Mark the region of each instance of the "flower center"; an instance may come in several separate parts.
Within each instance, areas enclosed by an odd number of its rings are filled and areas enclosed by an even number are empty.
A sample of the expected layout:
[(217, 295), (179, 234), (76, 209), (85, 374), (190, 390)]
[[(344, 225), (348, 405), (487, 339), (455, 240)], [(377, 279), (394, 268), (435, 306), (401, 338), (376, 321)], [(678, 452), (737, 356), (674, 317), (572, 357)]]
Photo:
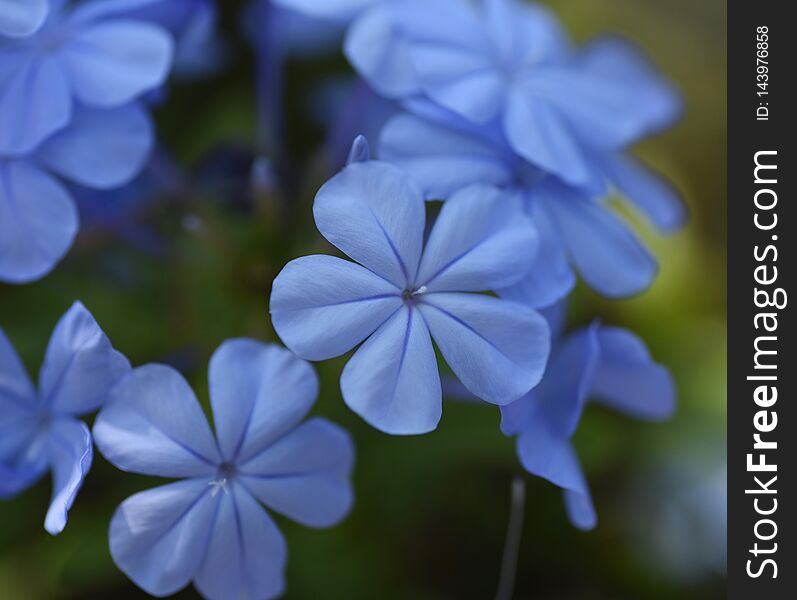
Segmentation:
[(229, 495), (229, 487), (236, 475), (236, 469), (234, 464), (230, 463), (222, 463), (217, 470), (216, 478), (209, 482), (208, 485), (212, 488), (211, 495), (213, 498), (221, 492)]
[(426, 286), (421, 286), (417, 288), (406, 289), (402, 292), (401, 296), (404, 302), (411, 302), (421, 295), (425, 293), (427, 290)]

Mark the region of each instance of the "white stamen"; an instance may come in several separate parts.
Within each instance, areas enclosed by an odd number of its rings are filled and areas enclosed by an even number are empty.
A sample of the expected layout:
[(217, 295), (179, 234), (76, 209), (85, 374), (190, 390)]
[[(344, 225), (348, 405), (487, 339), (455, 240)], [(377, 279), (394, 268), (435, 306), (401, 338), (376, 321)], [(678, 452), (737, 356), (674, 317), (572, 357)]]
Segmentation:
[(222, 478), (218, 480), (209, 481), (208, 485), (213, 488), (211, 493), (211, 497), (216, 497), (220, 491), (224, 491), (225, 494), (229, 494), (228, 483), (226, 478)]
[(426, 292), (427, 291), (427, 287), (426, 286), (422, 286), (411, 293), (412, 296), (420, 295)]

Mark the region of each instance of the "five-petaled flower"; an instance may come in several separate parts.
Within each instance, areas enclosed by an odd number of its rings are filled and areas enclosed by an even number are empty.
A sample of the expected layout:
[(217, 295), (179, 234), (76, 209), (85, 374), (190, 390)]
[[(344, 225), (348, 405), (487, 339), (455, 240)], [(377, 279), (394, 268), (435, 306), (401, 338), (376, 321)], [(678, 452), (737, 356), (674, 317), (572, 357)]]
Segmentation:
[(590, 398), (603, 405), (640, 419), (659, 420), (668, 418), (673, 413), (675, 402), (675, 387), (667, 369), (653, 361), (644, 343), (627, 330), (595, 324), (577, 331), (555, 345), (547, 371), (540, 385), (529, 394), (516, 402), (502, 408), (501, 430), (508, 436), (517, 436), (517, 453), (524, 468), (530, 473), (549, 480), (563, 489), (566, 509), (572, 523), (583, 530), (595, 527), (597, 517), (583, 471), (570, 439), (578, 426), (586, 401)]
[(286, 545), (282, 535), (260, 503), (309, 527), (328, 527), (340, 521), (349, 511), (354, 499), (349, 481), (354, 455), (353, 445), (346, 431), (320, 417), (301, 422), (315, 402), (319, 381), (311, 366), (282, 348), (245, 339), (227, 341), (213, 354), (209, 369), (210, 400), (215, 424), (215, 438), (193, 392), (183, 377), (170, 367), (152, 364), (137, 368), (117, 385), (94, 425), (95, 442), (104, 456), (121, 470), (181, 480), (131, 496), (120, 505), (112, 519), (109, 532), (111, 554), (118, 567), (146, 592), (159, 596), (170, 595), (193, 581), (200, 593), (211, 600), (273, 598), (283, 593)]
[(271, 299), (272, 322), (281, 339), (298, 355), (309, 360), (325, 360), (345, 353), (365, 340), (342, 371), (341, 388), (346, 403), (372, 425), (391, 434), (421, 434), (436, 428), (442, 411), (440, 378), (432, 338), (450, 367), (469, 390), (489, 403), (507, 404), (526, 394), (540, 379), (548, 356), (549, 335), (546, 321), (531, 308), (492, 296), (473, 293), (505, 288), (522, 278), (538, 246), (535, 231), (517, 204), (493, 187), (476, 185), (463, 189), (444, 204), (424, 248), (425, 204), (421, 193), (398, 168), (380, 161), (352, 163), (322, 187), (313, 205), (317, 227), (327, 240), (360, 264), (325, 255), (306, 256), (290, 262), (274, 281)]
[(52, 500), (45, 520), (45, 527), (50, 534), (58, 534), (64, 529), (69, 511), (92, 463), (92, 443), (89, 429), (78, 417), (96, 410), (105, 400), (110, 390), (130, 369), (127, 359), (114, 349), (92, 316), (81, 303), (76, 303), (61, 319), (52, 334), (41, 371), (38, 393), (33, 387), (11, 344), (0, 329), (0, 467), (0, 498), (13, 497), (37, 481), (46, 471), (51, 471), (53, 480)]

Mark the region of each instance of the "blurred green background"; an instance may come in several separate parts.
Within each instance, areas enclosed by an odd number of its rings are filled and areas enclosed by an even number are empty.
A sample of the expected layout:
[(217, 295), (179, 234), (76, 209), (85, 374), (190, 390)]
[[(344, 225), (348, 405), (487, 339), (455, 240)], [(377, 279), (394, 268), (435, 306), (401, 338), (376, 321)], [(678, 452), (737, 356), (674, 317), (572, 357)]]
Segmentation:
[[(603, 300), (582, 286), (575, 295), (568, 322), (578, 326), (597, 316), (607, 323), (627, 326), (645, 338), (655, 358), (672, 369), (679, 387), (679, 410), (674, 420), (664, 424), (641, 424), (591, 406), (574, 438), (588, 474), (599, 516), (598, 529), (585, 534), (569, 526), (557, 488), (526, 475), (527, 497), (515, 597), (519, 599), (708, 599), (725, 597), (725, 294), (726, 196), (725, 3), (721, 0), (550, 0), (550, 4), (580, 41), (602, 32), (620, 32), (639, 42), (683, 91), (688, 109), (677, 128), (640, 146), (637, 152), (676, 183), (688, 203), (692, 218), (683, 233), (664, 239), (640, 229), (661, 260), (661, 274), (650, 292), (623, 302)], [(165, 361), (183, 370), (206, 402), (206, 364), (211, 353), (225, 338), (247, 336), (275, 342), (266, 311), (271, 280), (289, 258), (327, 248), (311, 223), (311, 196), (327, 175), (318, 153), (324, 134), (306, 112), (315, 83), (332, 74), (349, 72), (344, 59), (337, 54), (312, 60), (291, 60), (286, 67), (284, 154), (276, 166), (288, 185), (283, 193), (265, 190), (253, 197), (233, 193), (247, 181), (223, 188), (176, 182), (173, 191), (133, 212), (147, 242), (136, 242), (98, 227), (85, 230), (66, 261), (41, 282), (21, 287), (0, 286), (0, 323), (35, 377), (53, 325), (75, 299), (83, 300), (116, 345), (135, 365)], [(336, 383), (345, 358), (318, 365), (323, 389), (315, 411), (349, 428), (357, 444), (356, 509), (344, 523), (328, 531), (309, 530), (277, 516), (290, 547), (287, 599), (420, 600), (492, 598), (496, 589), (508, 517), (511, 480), (521, 473), (512, 442), (498, 431), (499, 412), (491, 407), (448, 402), (438, 431), (423, 437), (391, 438), (369, 427), (343, 405)], [(107, 547), (107, 524), (116, 505), (132, 493), (160, 482), (118, 473), (97, 454), (64, 533), (53, 539), (42, 528), (51, 485), (45, 480), (15, 500), (0, 503), (0, 600), (145, 598), (113, 565)], [(176, 83), (156, 115), (162, 142), (194, 183), (233, 154), (247, 167), (248, 149), (254, 144), (255, 112), (252, 54), (238, 31), (240, 3), (224, 1), (222, 26), (230, 46), (229, 64), (219, 75), (198, 83)], [(190, 587), (176, 597), (198, 597)]]

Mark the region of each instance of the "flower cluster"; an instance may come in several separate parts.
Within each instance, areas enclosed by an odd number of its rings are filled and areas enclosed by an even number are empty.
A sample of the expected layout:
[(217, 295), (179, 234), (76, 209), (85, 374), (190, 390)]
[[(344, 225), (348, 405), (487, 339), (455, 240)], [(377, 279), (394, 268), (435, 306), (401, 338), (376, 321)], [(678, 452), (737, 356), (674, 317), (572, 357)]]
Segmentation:
[[(354, 139), (346, 166), (319, 188), (312, 210), (319, 234), (349, 259), (317, 253), (290, 261), (273, 281), (269, 305), (273, 327), (288, 349), (247, 339), (227, 340), (211, 357), (208, 376), (213, 429), (188, 383), (175, 369), (154, 363), (133, 369), (79, 302), (64, 315), (52, 335), (36, 391), (5, 335), (0, 330), (0, 498), (15, 496), (51, 471), (54, 491), (44, 527), (57, 535), (91, 466), (93, 443), (121, 471), (178, 480), (131, 496), (118, 507), (110, 522), (109, 545), (115, 563), (135, 584), (154, 596), (170, 595), (192, 583), (208, 599), (277, 597), (285, 590), (286, 542), (265, 507), (309, 527), (329, 527), (341, 521), (352, 508), (353, 444), (345, 430), (320, 417), (304, 421), (318, 396), (319, 380), (310, 364), (353, 352), (340, 376), (341, 398), (368, 424), (390, 435), (431, 433), (441, 421), (447, 367), (465, 394), (500, 408), (502, 433), (517, 437), (517, 452), (524, 469), (563, 488), (568, 517), (579, 528), (595, 527), (596, 516), (585, 477), (571, 442), (588, 399), (644, 420), (666, 419), (675, 407), (675, 387), (667, 370), (653, 360), (644, 343), (627, 330), (595, 324), (563, 336), (559, 314), (579, 275), (591, 288), (612, 299), (640, 293), (653, 283), (657, 262), (607, 203), (613, 193), (625, 198), (663, 233), (679, 228), (686, 216), (676, 192), (626, 152), (638, 141), (673, 124), (681, 110), (679, 96), (633, 46), (612, 37), (577, 48), (546, 8), (519, 0), (277, 0), (276, 5), (346, 28), (343, 51), (370, 91), (399, 107), (381, 130), (376, 161), (364, 136)], [(121, 187), (141, 170), (154, 144), (147, 104), (156, 101), (169, 71), (193, 77), (223, 65), (223, 44), (215, 35), (215, 6), (208, 0), (0, 0), (0, 281), (23, 283), (45, 276), (68, 251), (79, 228), (77, 211), (67, 184), (102, 190)], [(250, 10), (278, 39), (260, 40), (258, 27), (248, 27), (256, 41), (259, 101), (278, 83), (282, 51), (294, 42), (270, 3), (256, 2)], [(271, 97), (261, 111), (259, 154), (275, 151), (278, 101)], [(99, 410), (92, 433), (80, 417)]]
[[(434, 428), (440, 417), (440, 385), (431, 338), (468, 393), (501, 407), (504, 433), (518, 436), (519, 455), (527, 470), (565, 487), (572, 521), (585, 528), (596, 521), (585, 482), (569, 442), (587, 396), (593, 395), (634, 414), (666, 416), (674, 403), (674, 389), (664, 368), (654, 365), (641, 342), (625, 331), (592, 327), (557, 345), (547, 368), (549, 333), (534, 310), (552, 307), (571, 293), (578, 273), (589, 286), (611, 299), (633, 295), (648, 289), (658, 272), (655, 259), (606, 202), (613, 193), (623, 197), (663, 233), (677, 230), (686, 219), (683, 204), (669, 185), (626, 153), (634, 143), (671, 125), (681, 113), (680, 97), (635, 48), (620, 39), (603, 37), (580, 49), (571, 42), (553, 15), (542, 6), (517, 0), (440, 0), (344, 0), (322, 3), (282, 0), (278, 3), (317, 17), (348, 23), (343, 49), (352, 66), (374, 91), (402, 106), (379, 133), (379, 161), (352, 162), (322, 188), (315, 200), (316, 225), (327, 240), (365, 268), (332, 257), (308, 256), (291, 262), (275, 280), (271, 300), (272, 320), (283, 341), (300, 356), (312, 360), (328, 360), (362, 343), (342, 373), (341, 390), (347, 404), (375, 427), (394, 434), (424, 433)], [(444, 201), (425, 244), (422, 199)]]
[(78, 213), (70, 193), (62, 180), (80, 186), (104, 190), (117, 187), (131, 180), (142, 167), (153, 145), (153, 129), (142, 99), (144, 95), (162, 85), (170, 70), (174, 48), (172, 36), (162, 27), (128, 13), (154, 1), (111, 0), (76, 3), (65, 0), (26, 2), (4, 0), (0, 6), (0, 281), (19, 283), (35, 280), (48, 273), (70, 248), (79, 227)]

